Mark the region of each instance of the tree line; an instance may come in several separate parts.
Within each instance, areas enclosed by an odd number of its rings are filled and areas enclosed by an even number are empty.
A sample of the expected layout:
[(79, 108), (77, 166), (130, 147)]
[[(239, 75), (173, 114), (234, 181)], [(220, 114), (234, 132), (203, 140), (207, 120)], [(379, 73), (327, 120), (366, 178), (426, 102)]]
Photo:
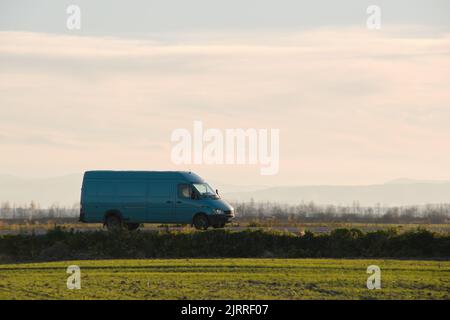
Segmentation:
[(247, 202), (233, 203), (240, 220), (248, 220), (286, 222), (296, 222), (300, 223), (309, 222), (350, 222), (373, 223), (446, 223), (450, 222), (450, 203), (436, 204), (430, 204), (418, 206), (383, 206), (380, 204), (373, 206), (361, 206), (357, 201), (350, 205), (319, 205), (312, 202), (304, 202), (294, 205), (270, 202), (260, 202), (251, 201)]
[[(450, 203), (420, 205), (422, 206), (384, 206), (380, 204), (373, 206), (361, 206), (357, 201), (350, 205), (320, 205), (313, 202), (303, 202), (294, 205), (274, 202), (256, 202), (252, 200), (247, 202), (232, 202), (236, 212), (236, 221), (247, 222), (251, 221), (288, 223), (293, 222), (297, 223), (314, 222), (350, 222), (373, 223), (426, 223), (433, 224), (450, 222)], [(77, 203), (72, 206), (62, 206), (56, 203), (48, 208), (43, 208), (37, 203), (33, 201), (26, 205), (18, 205), (7, 202), (0, 203), (0, 219), (7, 220), (32, 221), (47, 220), (77, 220), (79, 216), (79, 204)]]

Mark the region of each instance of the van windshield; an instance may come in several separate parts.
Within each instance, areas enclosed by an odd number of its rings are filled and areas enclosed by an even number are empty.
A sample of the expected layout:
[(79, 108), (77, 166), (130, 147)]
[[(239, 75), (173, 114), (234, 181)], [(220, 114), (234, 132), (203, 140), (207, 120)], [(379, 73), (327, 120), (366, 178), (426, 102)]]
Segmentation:
[(201, 198), (208, 198), (219, 199), (219, 197), (213, 189), (206, 183), (194, 183), (193, 186), (195, 189), (199, 194)]

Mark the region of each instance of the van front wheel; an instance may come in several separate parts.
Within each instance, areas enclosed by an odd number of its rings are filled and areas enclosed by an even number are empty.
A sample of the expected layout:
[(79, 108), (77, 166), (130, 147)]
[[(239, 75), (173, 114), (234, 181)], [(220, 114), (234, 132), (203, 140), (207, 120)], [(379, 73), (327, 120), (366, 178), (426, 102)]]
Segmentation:
[(193, 224), (196, 229), (199, 230), (207, 230), (209, 226), (209, 222), (207, 216), (203, 214), (198, 214), (194, 217), (193, 222)]

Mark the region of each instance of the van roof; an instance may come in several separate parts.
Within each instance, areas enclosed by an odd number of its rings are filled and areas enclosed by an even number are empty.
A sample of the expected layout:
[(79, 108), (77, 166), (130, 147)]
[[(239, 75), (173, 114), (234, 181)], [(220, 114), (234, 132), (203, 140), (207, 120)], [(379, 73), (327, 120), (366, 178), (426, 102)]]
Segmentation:
[(201, 177), (196, 174), (192, 172), (180, 171), (124, 171), (102, 170), (96, 170), (94, 171), (86, 171), (84, 174), (84, 179), (146, 179), (154, 179), (167, 180), (180, 179), (194, 183), (204, 183), (204, 181)]

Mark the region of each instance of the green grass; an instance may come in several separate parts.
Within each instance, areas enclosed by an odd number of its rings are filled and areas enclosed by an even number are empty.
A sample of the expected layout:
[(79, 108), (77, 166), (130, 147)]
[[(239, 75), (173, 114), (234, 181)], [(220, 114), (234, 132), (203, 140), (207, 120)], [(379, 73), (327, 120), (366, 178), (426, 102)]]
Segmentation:
[[(168, 260), (96, 260), (0, 265), (0, 299), (449, 299), (450, 285), (450, 261), (376, 260), (304, 259), (170, 259)], [(68, 290), (66, 286), (66, 267), (73, 264), (81, 267), (81, 290)], [(381, 268), (381, 290), (368, 290), (366, 286), (367, 275), (366, 268), (373, 263)]]

